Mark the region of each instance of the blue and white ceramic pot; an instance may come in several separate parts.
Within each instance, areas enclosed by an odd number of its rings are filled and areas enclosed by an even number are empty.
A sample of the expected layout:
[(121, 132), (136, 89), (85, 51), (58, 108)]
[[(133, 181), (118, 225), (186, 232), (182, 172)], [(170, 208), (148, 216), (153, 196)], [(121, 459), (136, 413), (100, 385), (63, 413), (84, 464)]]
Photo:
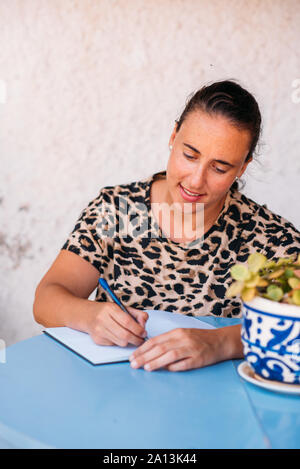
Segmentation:
[(241, 337), (243, 345), (245, 358), (252, 368), (255, 373), (266, 379), (284, 382), (294, 384), (300, 384), (300, 306), (280, 303), (259, 297), (255, 297), (252, 301), (243, 303), (242, 333)]

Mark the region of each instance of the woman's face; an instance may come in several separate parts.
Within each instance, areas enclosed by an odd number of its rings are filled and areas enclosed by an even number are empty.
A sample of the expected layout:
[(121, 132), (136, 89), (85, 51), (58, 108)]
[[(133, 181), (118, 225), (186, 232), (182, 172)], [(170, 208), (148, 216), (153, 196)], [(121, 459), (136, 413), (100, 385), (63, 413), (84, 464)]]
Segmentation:
[[(167, 167), (167, 175), (168, 203), (192, 204), (192, 213), (196, 207), (196, 203), (204, 203), (205, 207), (218, 205), (225, 197), (236, 176), (241, 177), (249, 162), (245, 163), (251, 142), (251, 137), (248, 131), (238, 129), (222, 116), (212, 116), (204, 112), (195, 111), (189, 114), (183, 122), (178, 132), (176, 133), (177, 122), (169, 141), (172, 148)], [(198, 195), (193, 197), (186, 194), (183, 189), (184, 188)]]

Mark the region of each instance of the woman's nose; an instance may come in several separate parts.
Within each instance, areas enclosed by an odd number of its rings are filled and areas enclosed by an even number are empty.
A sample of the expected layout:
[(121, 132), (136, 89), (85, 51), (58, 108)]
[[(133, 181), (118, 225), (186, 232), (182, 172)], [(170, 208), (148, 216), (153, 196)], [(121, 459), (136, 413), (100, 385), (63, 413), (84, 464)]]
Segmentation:
[(194, 191), (197, 192), (203, 188), (205, 184), (206, 173), (206, 169), (203, 165), (199, 165), (194, 170), (190, 177), (190, 185), (189, 189)]

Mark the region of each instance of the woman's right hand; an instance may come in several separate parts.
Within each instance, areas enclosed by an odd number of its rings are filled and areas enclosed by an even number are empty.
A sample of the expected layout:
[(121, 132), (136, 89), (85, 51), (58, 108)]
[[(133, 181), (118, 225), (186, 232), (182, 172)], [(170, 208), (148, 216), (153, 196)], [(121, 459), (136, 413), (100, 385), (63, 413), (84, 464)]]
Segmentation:
[(145, 325), (148, 318), (148, 313), (145, 311), (136, 309), (131, 307), (127, 307), (128, 311), (137, 319), (138, 323), (128, 314), (123, 311), (119, 306), (111, 302), (98, 302), (94, 301), (93, 307), (87, 327), (87, 331), (95, 343), (99, 345), (116, 345), (124, 347), (130, 344), (139, 346), (143, 343), (146, 336)]

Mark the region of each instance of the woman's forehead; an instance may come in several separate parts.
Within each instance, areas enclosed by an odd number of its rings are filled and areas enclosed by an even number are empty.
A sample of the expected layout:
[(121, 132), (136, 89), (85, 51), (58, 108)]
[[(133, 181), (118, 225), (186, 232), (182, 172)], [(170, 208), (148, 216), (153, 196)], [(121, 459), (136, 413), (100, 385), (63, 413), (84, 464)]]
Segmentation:
[(224, 127), (227, 131), (229, 127), (236, 130), (240, 130), (237, 125), (234, 125), (228, 117), (223, 115), (219, 113), (210, 113), (203, 111), (197, 111), (193, 111), (188, 114), (185, 118), (182, 124), (181, 128), (188, 129), (199, 129), (200, 130), (208, 126), (217, 128)]
[(240, 129), (231, 122), (224, 116), (217, 114), (209, 114), (205, 112), (194, 111), (187, 115), (180, 128), (178, 134), (182, 143), (188, 144), (197, 149), (199, 153), (207, 151), (210, 147), (217, 152), (221, 151), (225, 154), (238, 157), (244, 155), (247, 151), (251, 144), (251, 135), (249, 131)]
[(184, 120), (179, 130), (180, 133), (185, 134), (192, 134), (196, 137), (198, 135), (202, 137), (207, 135), (208, 136), (225, 137), (227, 136), (240, 138), (251, 137), (249, 130), (239, 128), (238, 126), (234, 124), (225, 116), (218, 114), (210, 114), (203, 111), (195, 111), (188, 114)]

